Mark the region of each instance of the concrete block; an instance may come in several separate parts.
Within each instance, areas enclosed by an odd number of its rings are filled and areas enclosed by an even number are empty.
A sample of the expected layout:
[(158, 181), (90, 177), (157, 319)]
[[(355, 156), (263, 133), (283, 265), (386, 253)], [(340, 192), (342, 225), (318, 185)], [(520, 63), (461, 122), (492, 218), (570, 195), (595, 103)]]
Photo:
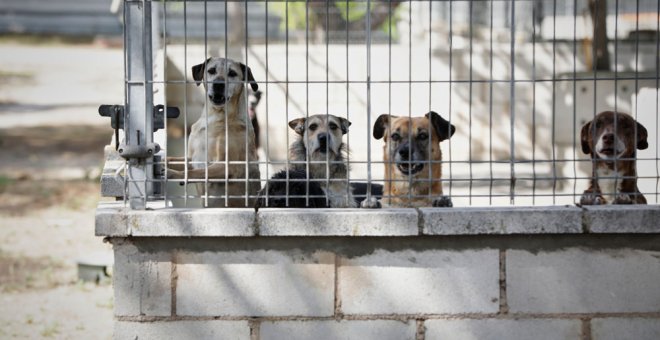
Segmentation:
[(660, 318), (596, 318), (591, 320), (592, 339), (597, 340), (612, 340), (625, 339), (648, 340), (655, 340), (660, 339)]
[(620, 205), (616, 206), (612, 205), (606, 206), (590, 206), (584, 207), (585, 224), (590, 232), (595, 233), (660, 233), (660, 206), (654, 205), (636, 205), (624, 206)]
[(450, 209), (430, 208), (421, 208), (423, 223), (423, 233), (431, 235), (497, 234), (531, 234), (582, 233), (581, 209), (574, 207), (553, 206), (551, 207), (497, 207), (475, 208), (454, 208)]
[(190, 209), (170, 208), (165, 208), (163, 202), (157, 202), (149, 206), (154, 210), (131, 210), (125, 207), (123, 202), (101, 202), (96, 211), (96, 235), (121, 237), (130, 236), (153, 237), (189, 237), (193, 236), (210, 237), (214, 236), (225, 237), (245, 237), (254, 236), (254, 230), (255, 214), (253, 209), (231, 208)]
[(177, 315), (188, 316), (331, 316), (334, 312), (334, 277), (335, 255), (327, 252), (317, 252), (308, 254), (297, 251), (254, 250), (250, 251), (190, 253), (182, 253), (177, 256)]
[(116, 321), (114, 327), (114, 339), (138, 339), (153, 340), (168, 339), (174, 340), (178, 339), (185, 340), (191, 339), (236, 340), (250, 340), (250, 329), (247, 321), (235, 321), (209, 320), (207, 321), (139, 322)]
[(113, 272), (114, 302), (114, 313), (118, 316), (137, 316), (141, 315), (152, 316), (171, 316), (171, 254), (163, 252), (151, 253), (140, 252), (137, 247), (128, 241), (117, 241), (113, 244), (115, 256), (115, 263)]
[(610, 312), (660, 312), (660, 290), (657, 285), (660, 280), (660, 252), (629, 249), (611, 249), (599, 250), (570, 248), (565, 250), (534, 253), (522, 250), (508, 250), (506, 256), (507, 280), (507, 300), (511, 312), (544, 313), (587, 313)]
[(581, 320), (539, 319), (519, 319), (515, 320), (495, 319), (470, 320), (464, 319), (458, 319), (456, 320), (429, 320), (425, 321), (425, 340), (475, 339), (486, 340), (497, 340), (501, 339), (516, 340), (525, 340), (529, 339), (542, 340), (548, 340), (581, 339)]
[(487, 249), (472, 251), (453, 251), (435, 250), (419, 251), (407, 250), (391, 252), (379, 249), (369, 255), (352, 258), (340, 258), (338, 273), (338, 287), (342, 312), (346, 314), (393, 314), (442, 313), (493, 313), (498, 311), (499, 303), (499, 251)]
[(123, 205), (121, 205), (117, 202), (100, 202), (97, 207), (95, 214), (95, 235), (98, 236), (124, 237), (129, 236), (127, 218), (123, 211)]
[(183, 209), (169, 208), (155, 211), (130, 211), (128, 219), (131, 235), (136, 236), (163, 236), (172, 237), (181, 236), (186, 237), (195, 236), (244, 237), (255, 236), (254, 228), (255, 214), (254, 209), (242, 208), (219, 208), (197, 209)]
[(282, 339), (295, 340), (305, 340), (309, 339), (320, 340), (349, 340), (353, 339), (368, 340), (386, 340), (390, 339), (395, 340), (416, 340), (416, 323), (414, 319), (406, 322), (390, 320), (346, 321), (327, 320), (322, 321), (294, 321), (262, 322), (260, 329), (260, 340), (278, 340)]
[(418, 215), (416, 210), (412, 209), (284, 209), (269, 208), (271, 209), (260, 209), (258, 215), (260, 235), (275, 236), (405, 236), (418, 235)]

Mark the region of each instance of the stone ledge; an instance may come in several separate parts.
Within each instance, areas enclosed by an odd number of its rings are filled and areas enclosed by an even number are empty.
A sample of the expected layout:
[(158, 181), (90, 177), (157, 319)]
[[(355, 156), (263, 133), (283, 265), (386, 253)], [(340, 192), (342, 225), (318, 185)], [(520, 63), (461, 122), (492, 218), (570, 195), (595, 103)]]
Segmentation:
[(418, 235), (418, 212), (414, 209), (380, 209), (376, 210), (368, 209), (283, 209), (271, 208), (269, 209), (260, 209), (258, 216), (259, 235), (268, 236), (414, 236)]
[(537, 207), (487, 207), (396, 209), (260, 209), (257, 214), (252, 208), (219, 208), (197, 209), (165, 208), (162, 202), (151, 203), (148, 210), (142, 211), (130, 210), (121, 202), (101, 202), (96, 211), (96, 235), (114, 237), (250, 237), (254, 236), (275, 237), (285, 236), (302, 237), (344, 236), (363, 237), (385, 237), (435, 235), (521, 235), (607, 233), (620, 233), (643, 234), (660, 233), (660, 206), (654, 205), (585, 207), (559, 206)]
[(145, 237), (247, 237), (255, 235), (254, 222), (255, 218), (253, 209), (222, 208), (198, 209), (164, 208), (152, 210), (138, 211), (125, 208), (123, 202), (112, 202), (108, 203), (100, 203), (96, 212), (96, 236), (124, 237), (128, 236)]
[(594, 206), (584, 207), (584, 222), (588, 232), (595, 233), (660, 233), (660, 206), (654, 205), (632, 205), (628, 206), (619, 206), (615, 208), (611, 206)]
[(581, 208), (566, 206), (553, 206), (551, 207), (500, 207), (468, 208), (439, 209), (435, 208), (421, 208), (423, 219), (423, 233), (429, 235), (456, 235), (493, 234), (573, 234), (582, 232)]

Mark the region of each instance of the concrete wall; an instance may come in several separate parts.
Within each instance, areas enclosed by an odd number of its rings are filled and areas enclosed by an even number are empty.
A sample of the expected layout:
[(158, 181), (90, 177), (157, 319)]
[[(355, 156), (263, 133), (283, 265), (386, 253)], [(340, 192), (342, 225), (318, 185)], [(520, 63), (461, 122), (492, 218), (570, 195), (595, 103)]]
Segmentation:
[(416, 339), (658, 339), (660, 335), (660, 210), (657, 206), (605, 207), (583, 209), (570, 207), (364, 210), (261, 210), (257, 213), (250, 209), (157, 209), (150, 211), (125, 211), (121, 203), (102, 203), (97, 212), (96, 235), (108, 237), (114, 248), (115, 332), (116, 339)]

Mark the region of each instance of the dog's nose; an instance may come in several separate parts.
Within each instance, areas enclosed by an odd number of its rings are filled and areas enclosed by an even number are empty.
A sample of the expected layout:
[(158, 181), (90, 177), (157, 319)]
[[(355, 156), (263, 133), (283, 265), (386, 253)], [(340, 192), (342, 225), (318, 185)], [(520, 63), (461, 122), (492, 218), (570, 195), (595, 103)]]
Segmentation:
[(326, 133), (322, 133), (318, 135), (317, 138), (320, 144), (325, 145), (327, 142), (327, 135)]
[(408, 146), (403, 146), (398, 150), (399, 154), (402, 159), (408, 159), (410, 155), (410, 150)]
[(612, 133), (607, 133), (605, 134), (604, 134), (602, 138), (603, 138), (603, 142), (610, 144), (614, 142), (614, 134)]

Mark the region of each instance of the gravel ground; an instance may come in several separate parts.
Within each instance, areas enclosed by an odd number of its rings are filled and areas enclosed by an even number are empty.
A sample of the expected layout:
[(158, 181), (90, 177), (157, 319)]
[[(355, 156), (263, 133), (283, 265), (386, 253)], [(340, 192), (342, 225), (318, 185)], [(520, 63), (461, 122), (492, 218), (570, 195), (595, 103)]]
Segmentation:
[(108, 339), (112, 337), (112, 286), (107, 282), (99, 284), (79, 282), (77, 278), (77, 261), (95, 256), (111, 256), (111, 247), (94, 235), (94, 209), (99, 199), (98, 173), (102, 165), (103, 147), (112, 136), (108, 120), (97, 115), (98, 104), (123, 103), (123, 60), (121, 48), (108, 49), (93, 45), (76, 45), (40, 43), (36, 44), (3, 40), (0, 44), (0, 175), (0, 306), (0, 338)]

